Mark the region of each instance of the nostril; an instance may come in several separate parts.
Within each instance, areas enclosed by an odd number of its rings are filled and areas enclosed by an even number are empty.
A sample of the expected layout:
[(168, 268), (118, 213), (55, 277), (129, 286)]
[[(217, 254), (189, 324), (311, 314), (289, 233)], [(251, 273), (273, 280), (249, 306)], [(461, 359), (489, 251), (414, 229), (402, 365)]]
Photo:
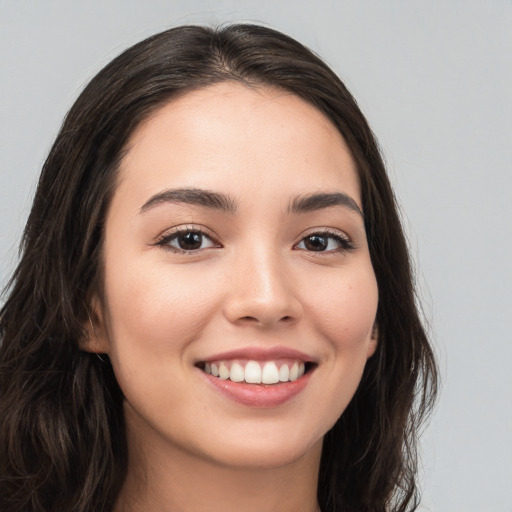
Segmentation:
[(241, 320), (256, 321), (258, 320), (254, 317), (250, 316), (245, 316), (241, 318)]
[[(244, 321), (255, 322), (260, 322), (260, 321), (257, 317), (249, 316), (245, 316), (240, 318), (240, 320)], [(286, 323), (293, 321), (293, 317), (288, 315), (284, 316), (279, 320), (282, 322), (288, 322)]]

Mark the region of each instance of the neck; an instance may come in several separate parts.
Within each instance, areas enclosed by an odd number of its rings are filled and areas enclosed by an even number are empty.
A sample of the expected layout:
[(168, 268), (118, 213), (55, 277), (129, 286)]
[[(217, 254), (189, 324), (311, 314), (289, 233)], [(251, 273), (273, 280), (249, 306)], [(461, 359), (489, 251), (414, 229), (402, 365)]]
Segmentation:
[(277, 467), (235, 467), (225, 466), (173, 447), (162, 449), (162, 444), (152, 447), (147, 445), (137, 446), (136, 442), (137, 437), (128, 431), (129, 460), (127, 477), (115, 507), (114, 512), (145, 512), (149, 511), (172, 512), (319, 512), (316, 495), (321, 451), (321, 441), (300, 458)]

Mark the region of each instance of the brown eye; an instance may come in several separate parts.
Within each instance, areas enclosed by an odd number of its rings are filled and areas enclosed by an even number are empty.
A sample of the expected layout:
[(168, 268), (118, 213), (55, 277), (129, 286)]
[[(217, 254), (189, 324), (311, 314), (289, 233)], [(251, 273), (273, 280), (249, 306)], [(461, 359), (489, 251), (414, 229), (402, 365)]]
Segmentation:
[(317, 233), (313, 233), (303, 238), (295, 247), (296, 249), (314, 252), (323, 252), (332, 253), (348, 251), (353, 248), (351, 241), (345, 236), (340, 233), (322, 232)]
[(312, 235), (304, 238), (304, 245), (307, 250), (314, 251), (324, 251), (327, 249), (329, 240), (327, 236)]
[(196, 250), (201, 248), (202, 242), (203, 237), (201, 233), (197, 232), (187, 232), (176, 237), (176, 243), (180, 249), (185, 250)]
[(176, 252), (194, 252), (213, 247), (218, 247), (218, 245), (206, 234), (199, 230), (184, 229), (186, 230), (177, 231), (165, 237), (158, 242), (158, 245)]

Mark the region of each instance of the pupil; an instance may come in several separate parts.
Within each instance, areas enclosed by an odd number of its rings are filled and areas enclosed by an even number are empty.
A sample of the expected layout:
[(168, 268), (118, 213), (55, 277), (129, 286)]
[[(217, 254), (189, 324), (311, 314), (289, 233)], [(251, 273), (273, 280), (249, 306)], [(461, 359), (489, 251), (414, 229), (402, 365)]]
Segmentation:
[(200, 248), (202, 241), (202, 234), (195, 232), (190, 232), (181, 236), (179, 239), (179, 245), (181, 249), (188, 250), (192, 250)]
[(312, 235), (314, 236), (307, 237), (305, 242), (305, 246), (306, 246), (308, 250), (317, 251), (322, 251), (326, 249), (328, 244), (326, 237), (317, 235)]

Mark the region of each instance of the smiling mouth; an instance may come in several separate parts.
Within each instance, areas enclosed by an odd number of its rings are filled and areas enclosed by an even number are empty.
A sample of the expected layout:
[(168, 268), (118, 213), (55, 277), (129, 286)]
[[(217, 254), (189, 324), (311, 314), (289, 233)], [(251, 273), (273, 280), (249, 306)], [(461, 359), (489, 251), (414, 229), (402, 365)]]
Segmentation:
[(200, 362), (196, 366), (207, 374), (222, 380), (227, 380), (237, 383), (276, 385), (296, 381), (309, 372), (316, 366), (314, 363), (305, 362), (300, 360), (286, 359), (288, 360), (271, 360), (267, 361), (245, 360), (223, 360), (207, 362)]

